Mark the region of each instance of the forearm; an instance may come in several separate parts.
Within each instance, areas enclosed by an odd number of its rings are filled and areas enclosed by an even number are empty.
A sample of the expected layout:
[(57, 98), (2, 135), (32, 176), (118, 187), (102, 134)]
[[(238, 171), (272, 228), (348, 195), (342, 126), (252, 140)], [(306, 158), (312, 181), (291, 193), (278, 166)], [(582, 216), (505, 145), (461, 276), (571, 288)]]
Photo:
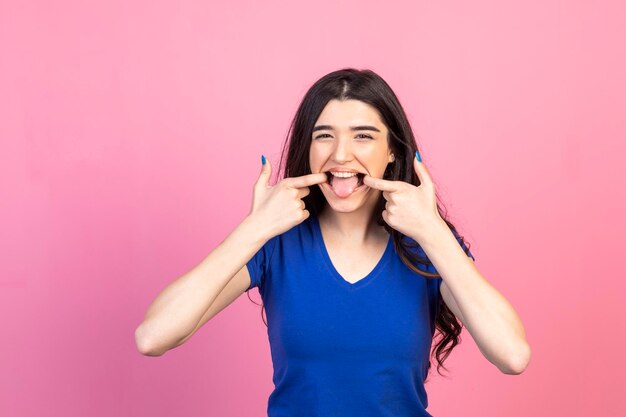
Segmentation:
[(467, 256), (454, 235), (444, 222), (433, 227), (430, 239), (421, 246), (451, 292), (456, 303), (464, 318), (465, 325), (485, 357), (503, 371), (514, 372), (524, 368), (529, 358), (530, 352), (523, 325), (520, 318), (513, 307), (505, 297), (483, 277), (471, 259)]
[(236, 228), (195, 267), (171, 283), (156, 297), (147, 310), (143, 321), (135, 332), (138, 345), (142, 345), (144, 350), (165, 351), (193, 331), (209, 307), (229, 281), (269, 239), (252, 217), (246, 217)]

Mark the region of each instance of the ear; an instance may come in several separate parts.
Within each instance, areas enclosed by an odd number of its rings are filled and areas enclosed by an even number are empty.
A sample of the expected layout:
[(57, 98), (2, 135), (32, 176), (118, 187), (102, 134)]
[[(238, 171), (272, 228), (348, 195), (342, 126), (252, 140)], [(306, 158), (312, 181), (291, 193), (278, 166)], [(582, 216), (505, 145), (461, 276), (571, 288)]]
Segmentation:
[(390, 153), (388, 161), (390, 163), (395, 161), (395, 155), (392, 153)]

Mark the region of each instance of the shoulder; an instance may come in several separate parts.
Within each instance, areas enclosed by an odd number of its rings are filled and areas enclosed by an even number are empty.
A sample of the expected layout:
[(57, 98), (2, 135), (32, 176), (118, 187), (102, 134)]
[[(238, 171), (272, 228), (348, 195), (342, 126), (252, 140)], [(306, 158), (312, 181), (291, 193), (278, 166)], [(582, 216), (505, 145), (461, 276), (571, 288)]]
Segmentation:
[[(427, 260), (427, 256), (425, 252), (419, 244), (413, 239), (408, 236), (403, 236), (401, 240), (406, 243), (403, 247), (406, 247), (408, 251), (417, 255), (420, 259)], [(459, 244), (469, 257), (475, 260), (474, 256), (470, 250), (470, 246), (465, 243), (465, 240), (457, 231), (450, 229)], [(427, 272), (436, 272), (429, 269)], [(430, 264), (430, 261), (427, 262)]]
[(290, 229), (281, 234), (277, 236), (280, 241), (295, 243), (313, 239), (315, 234), (316, 226), (317, 219), (312, 216), (310, 216)]
[(425, 252), (418, 242), (412, 238), (408, 236), (403, 236), (401, 239), (401, 243), (403, 248), (413, 256), (412, 262), (414, 266), (423, 271), (428, 272), (435, 273), (432, 267), (432, 265)]
[(266, 243), (268, 256), (271, 258), (274, 253), (279, 252), (284, 252), (290, 249), (294, 249), (300, 247), (305, 246), (314, 240), (315, 236), (315, 219), (310, 216), (305, 220), (288, 230), (272, 238)]

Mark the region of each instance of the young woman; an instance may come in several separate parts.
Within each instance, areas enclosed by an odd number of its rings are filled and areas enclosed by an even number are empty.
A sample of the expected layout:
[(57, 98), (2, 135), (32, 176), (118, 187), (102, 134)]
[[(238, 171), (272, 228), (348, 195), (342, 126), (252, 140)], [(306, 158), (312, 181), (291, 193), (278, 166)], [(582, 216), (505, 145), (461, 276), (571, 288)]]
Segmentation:
[(282, 180), (270, 186), (272, 166), (265, 158), (254, 191), (251, 213), (196, 267), (169, 285), (153, 302), (135, 334), (139, 351), (148, 355), (160, 355), (189, 339), (201, 326), (245, 292), (257, 286), (266, 311), (275, 387), (268, 400), (268, 416), (430, 416), (425, 385), (430, 367), (430, 351), (436, 329), (441, 336), (433, 349), (439, 368), (458, 342), (465, 325), (487, 360), (507, 374), (521, 374), (531, 357), (522, 322), (509, 302), (486, 280), (473, 263), (474, 257), (460, 235), (439, 208), (434, 184), (419, 154), (406, 114), (389, 85), (373, 71), (347, 68), (325, 75), (309, 89), (295, 116), (281, 156), (286, 159)]

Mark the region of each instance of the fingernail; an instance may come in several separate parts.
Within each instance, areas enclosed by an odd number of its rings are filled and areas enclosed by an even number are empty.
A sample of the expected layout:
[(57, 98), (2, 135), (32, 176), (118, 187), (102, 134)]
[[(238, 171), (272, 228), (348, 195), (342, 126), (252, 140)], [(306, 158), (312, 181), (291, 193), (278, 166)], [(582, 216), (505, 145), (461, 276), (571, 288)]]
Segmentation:
[(266, 159), (264, 155), (262, 155), (262, 164), (265, 165), (266, 161)]
[(418, 151), (416, 149), (416, 153), (415, 153), (417, 158), (419, 162), (422, 162), (422, 160), (420, 155)]

